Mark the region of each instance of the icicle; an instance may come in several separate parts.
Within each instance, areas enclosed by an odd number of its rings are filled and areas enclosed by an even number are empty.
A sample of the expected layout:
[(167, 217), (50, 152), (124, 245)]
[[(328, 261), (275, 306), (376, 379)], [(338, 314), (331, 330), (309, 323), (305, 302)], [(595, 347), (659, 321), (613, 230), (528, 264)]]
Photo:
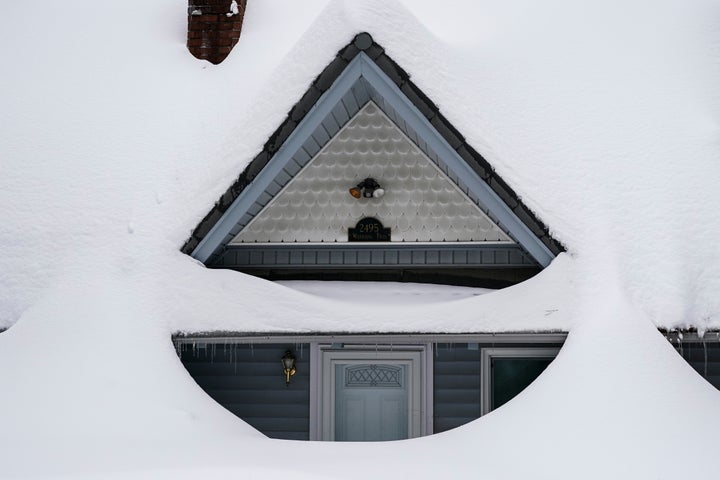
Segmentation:
[(232, 360), (234, 372), (236, 374), (238, 373), (237, 366), (238, 368), (237, 355), (237, 345), (235, 342), (232, 347)]
[(684, 358), (684, 352), (682, 340), (682, 333), (680, 332), (678, 332), (678, 342), (680, 355)]

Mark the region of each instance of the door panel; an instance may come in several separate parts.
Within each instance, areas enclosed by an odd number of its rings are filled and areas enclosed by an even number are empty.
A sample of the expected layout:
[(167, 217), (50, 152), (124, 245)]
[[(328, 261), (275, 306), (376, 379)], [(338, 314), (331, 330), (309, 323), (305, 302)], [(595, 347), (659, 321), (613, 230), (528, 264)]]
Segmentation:
[(408, 405), (409, 395), (407, 381), (408, 365), (384, 364), (335, 364), (335, 441), (381, 441), (409, 438), (408, 423)]

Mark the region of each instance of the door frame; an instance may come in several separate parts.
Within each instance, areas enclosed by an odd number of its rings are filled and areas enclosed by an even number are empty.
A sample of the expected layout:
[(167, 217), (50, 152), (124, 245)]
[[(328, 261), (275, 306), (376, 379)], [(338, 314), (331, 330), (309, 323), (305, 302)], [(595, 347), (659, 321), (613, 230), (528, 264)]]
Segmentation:
[(367, 363), (371, 361), (381, 362), (386, 360), (390, 363), (412, 365), (412, 371), (408, 376), (408, 413), (409, 439), (431, 434), (433, 426), (433, 381), (432, 343), (394, 345), (390, 343), (362, 344), (319, 343), (315, 342), (310, 345), (310, 440), (334, 441), (335, 399), (335, 384), (334, 365), (341, 363)]

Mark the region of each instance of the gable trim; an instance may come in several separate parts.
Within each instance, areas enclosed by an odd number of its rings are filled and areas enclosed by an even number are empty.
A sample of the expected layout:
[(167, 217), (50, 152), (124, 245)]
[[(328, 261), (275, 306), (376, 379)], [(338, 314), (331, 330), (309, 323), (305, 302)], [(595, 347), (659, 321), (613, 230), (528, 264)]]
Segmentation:
[(292, 159), (293, 154), (300, 148), (311, 133), (319, 126), (323, 119), (349, 90), (361, 75), (361, 56), (357, 56), (340, 75), (335, 82), (333, 88), (328, 90), (324, 93), (298, 126), (289, 136), (274, 156), (258, 174), (256, 178), (242, 191), (237, 200), (233, 202), (219, 221), (214, 224), (212, 228), (191, 253), (193, 257), (205, 263), (225, 238), (233, 226), (237, 224), (259, 196), (265, 190), (287, 165)]
[(482, 203), (494, 213), (497, 219), (542, 266), (546, 266), (564, 248), (550, 236), (547, 229), (522, 203), (517, 196), (477, 152), (465, 143), (464, 139), (440, 113), (437, 108), (409, 79), (407, 74), (390, 59), (368, 34), (363, 33), (337, 54), (334, 61), (320, 74), (307, 92), (289, 113), (286, 120), (269, 139), (261, 153), (252, 161), (235, 182), (200, 223), (181, 250), (206, 263), (234, 234), (229, 233), (257, 199), (291, 160), (294, 153), (320, 124), (324, 118), (361, 76), (400, 112), (403, 119), (437, 150), (453, 172), (474, 190), (482, 193)]
[(493, 213), (497, 220), (498, 225), (507, 229), (519, 244), (523, 246), (542, 267), (547, 267), (554, 257), (553, 253), (516, 216), (510, 209), (487, 184), (481, 180), (478, 176), (450, 145), (446, 139), (440, 136), (438, 131), (420, 112), (401, 91), (365, 54), (361, 53), (358, 57), (363, 60), (361, 65), (363, 77), (373, 85), (385, 99), (390, 101), (401, 116), (419, 136), (425, 140), (434, 151), (438, 153), (440, 158), (448, 162), (448, 166), (458, 177), (463, 179), (474, 192), (481, 195), (481, 202), (487, 210)]

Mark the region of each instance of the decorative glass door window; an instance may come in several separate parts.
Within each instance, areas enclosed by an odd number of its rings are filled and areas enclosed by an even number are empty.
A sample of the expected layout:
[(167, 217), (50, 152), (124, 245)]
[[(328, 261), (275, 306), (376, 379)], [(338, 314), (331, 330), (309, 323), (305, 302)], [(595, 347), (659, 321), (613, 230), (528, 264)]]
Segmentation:
[(409, 364), (372, 364), (336, 364), (335, 397), (335, 441), (379, 441), (398, 440), (408, 438), (408, 403), (409, 397), (407, 377)]

